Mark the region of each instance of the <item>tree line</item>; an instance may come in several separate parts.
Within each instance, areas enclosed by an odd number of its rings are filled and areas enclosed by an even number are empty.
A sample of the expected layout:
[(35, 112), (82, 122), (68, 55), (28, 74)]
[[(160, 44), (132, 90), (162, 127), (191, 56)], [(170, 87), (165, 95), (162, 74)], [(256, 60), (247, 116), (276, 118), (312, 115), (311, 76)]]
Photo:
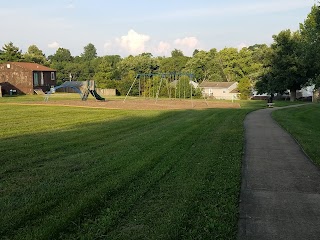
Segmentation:
[[(269, 46), (265, 44), (257, 44), (240, 49), (234, 48), (225, 48), (219, 51), (213, 48), (208, 51), (194, 49), (192, 57), (185, 56), (181, 50), (175, 48), (169, 57), (155, 57), (150, 53), (142, 53), (135, 56), (131, 55), (123, 58), (118, 55), (97, 56), (97, 51), (94, 45), (90, 43), (84, 47), (83, 52), (78, 56), (72, 56), (70, 50), (63, 48), (58, 48), (54, 54), (46, 57), (44, 53), (35, 45), (30, 46), (25, 54), (11, 42), (4, 45), (0, 51), (0, 62), (15, 61), (24, 61), (42, 64), (57, 70), (57, 77), (58, 83), (68, 80), (82, 81), (92, 79), (96, 81), (98, 87), (105, 88), (116, 88), (121, 95), (125, 94), (138, 73), (146, 74), (169, 73), (178, 73), (185, 72), (192, 73), (196, 82), (200, 83), (204, 81), (235, 81), (239, 83), (238, 88), (241, 94), (241, 98), (245, 99), (249, 97), (253, 87), (260, 93), (267, 93), (271, 94), (282, 93), (289, 89), (294, 100), (294, 92), (304, 86), (314, 84), (319, 85), (320, 61), (320, 13), (319, 6), (314, 5), (304, 22), (300, 24), (299, 30), (295, 32), (284, 30), (273, 36), (274, 42)], [(145, 79), (143, 94), (150, 94), (151, 90), (149, 79)], [(154, 89), (158, 84), (152, 83)], [(152, 79), (155, 83), (160, 80)], [(141, 94), (138, 90), (135, 94)], [(173, 81), (178, 79), (169, 79)]]
[(304, 22), (300, 23), (299, 30), (294, 32), (290, 30), (283, 30), (278, 35), (274, 35), (273, 38), (274, 42), (271, 46), (270, 56), (267, 57), (265, 68), (263, 73), (255, 85), (255, 87), (259, 93), (266, 92), (272, 94), (285, 92), (286, 90), (290, 90), (290, 100), (296, 100), (296, 90), (298, 90), (305, 86), (315, 85), (316, 89), (320, 87), (320, 9), (319, 5), (314, 5)]

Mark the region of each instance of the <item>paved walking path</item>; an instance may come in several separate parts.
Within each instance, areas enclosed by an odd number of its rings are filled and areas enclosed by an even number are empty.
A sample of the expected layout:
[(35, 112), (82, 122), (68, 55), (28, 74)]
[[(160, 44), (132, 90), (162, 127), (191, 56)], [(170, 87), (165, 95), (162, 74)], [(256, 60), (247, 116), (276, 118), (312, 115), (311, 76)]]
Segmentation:
[(250, 113), (245, 120), (245, 130), (246, 146), (242, 172), (243, 176), (240, 200), (240, 217), (239, 224), (238, 239), (257, 239), (262, 240), (266, 239), (307, 240), (320, 239), (320, 170), (305, 155), (299, 146), (292, 137), (277, 124), (271, 117), (271, 112), (275, 109), (263, 109)]

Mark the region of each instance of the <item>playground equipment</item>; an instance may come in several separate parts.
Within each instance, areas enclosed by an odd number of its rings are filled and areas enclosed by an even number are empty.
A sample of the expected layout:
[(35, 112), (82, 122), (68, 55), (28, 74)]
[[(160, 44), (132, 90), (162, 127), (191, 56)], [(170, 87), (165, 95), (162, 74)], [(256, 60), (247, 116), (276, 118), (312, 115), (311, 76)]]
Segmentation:
[[(193, 73), (168, 73), (146, 74), (141, 73), (137, 74), (132, 84), (129, 89), (123, 102), (125, 102), (130, 93), (134, 89), (138, 86), (138, 94), (135, 90), (135, 93), (140, 96), (142, 95), (146, 98), (155, 98), (155, 103), (156, 105), (161, 92), (163, 96), (165, 91), (163, 84), (166, 87), (169, 98), (180, 99), (182, 98), (185, 99), (187, 98), (191, 100), (192, 107), (194, 107), (193, 97), (194, 91), (193, 89), (197, 87), (196, 85), (197, 83), (193, 81), (194, 77)], [(203, 97), (205, 104), (208, 106), (208, 104), (204, 96)]]
[(96, 91), (95, 88), (95, 84), (94, 80), (90, 80), (86, 81), (69, 81), (65, 82), (62, 84), (53, 88), (51, 88), (49, 92), (45, 94), (45, 101), (48, 101), (50, 95), (60, 88), (70, 88), (76, 91), (80, 96), (82, 101), (86, 101), (89, 95), (90, 94), (98, 100), (101, 101), (105, 101), (105, 98), (101, 97)]
[[(183, 98), (192, 98), (193, 92), (192, 93), (193, 88), (191, 83), (193, 79), (193, 74), (189, 73), (166, 73), (148, 74), (140, 73), (136, 75), (136, 76), (125, 97), (124, 102), (125, 102), (130, 93), (137, 82), (138, 82), (138, 88), (139, 96), (141, 96), (141, 92), (143, 92), (144, 97), (151, 97), (155, 98), (157, 103), (163, 84), (167, 87), (168, 97), (171, 98), (174, 93), (171, 92), (173, 88), (175, 90), (174, 94), (174, 98), (181, 97), (183, 92)], [(187, 85), (190, 86), (190, 89), (186, 89), (186, 85), (184, 84), (184, 88), (182, 91), (180, 84), (181, 83), (180, 78), (182, 77), (187, 77), (189, 80)], [(186, 96), (186, 92), (189, 92), (190, 96)]]

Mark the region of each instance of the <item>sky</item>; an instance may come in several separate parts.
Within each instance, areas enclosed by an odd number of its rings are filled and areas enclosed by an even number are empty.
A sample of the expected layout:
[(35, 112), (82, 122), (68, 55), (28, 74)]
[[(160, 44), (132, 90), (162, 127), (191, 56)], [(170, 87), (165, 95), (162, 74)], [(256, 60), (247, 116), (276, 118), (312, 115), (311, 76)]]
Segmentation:
[(143, 52), (149, 52), (156, 56), (170, 56), (173, 49), (181, 49), (186, 56), (191, 56), (195, 49), (208, 51), (213, 48), (220, 50), (226, 47), (234, 47), (239, 49), (256, 44), (269, 44), (273, 42), (272, 36), (283, 30), (290, 29), (294, 31), (299, 30), (299, 23), (303, 23), (310, 11), (312, 6), (318, 2), (314, 0), (246, 0), (239, 1), (231, 0), (108, 0), (0, 0), (0, 48), (11, 41), (25, 53), (30, 45), (36, 45), (46, 56), (54, 54), (59, 47), (69, 49), (73, 57), (82, 54), (85, 46), (91, 43), (96, 47), (98, 56), (111, 55), (115, 54), (125, 57), (129, 55), (137, 55)]

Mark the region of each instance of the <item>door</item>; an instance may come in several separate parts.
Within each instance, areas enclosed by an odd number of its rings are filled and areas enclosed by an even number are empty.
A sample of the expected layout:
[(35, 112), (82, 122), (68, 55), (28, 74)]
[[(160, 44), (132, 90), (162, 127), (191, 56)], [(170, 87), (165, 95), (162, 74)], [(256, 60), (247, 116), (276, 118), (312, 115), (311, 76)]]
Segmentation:
[(39, 78), (37, 72), (34, 72), (33, 75), (33, 80), (34, 86), (39, 86)]

